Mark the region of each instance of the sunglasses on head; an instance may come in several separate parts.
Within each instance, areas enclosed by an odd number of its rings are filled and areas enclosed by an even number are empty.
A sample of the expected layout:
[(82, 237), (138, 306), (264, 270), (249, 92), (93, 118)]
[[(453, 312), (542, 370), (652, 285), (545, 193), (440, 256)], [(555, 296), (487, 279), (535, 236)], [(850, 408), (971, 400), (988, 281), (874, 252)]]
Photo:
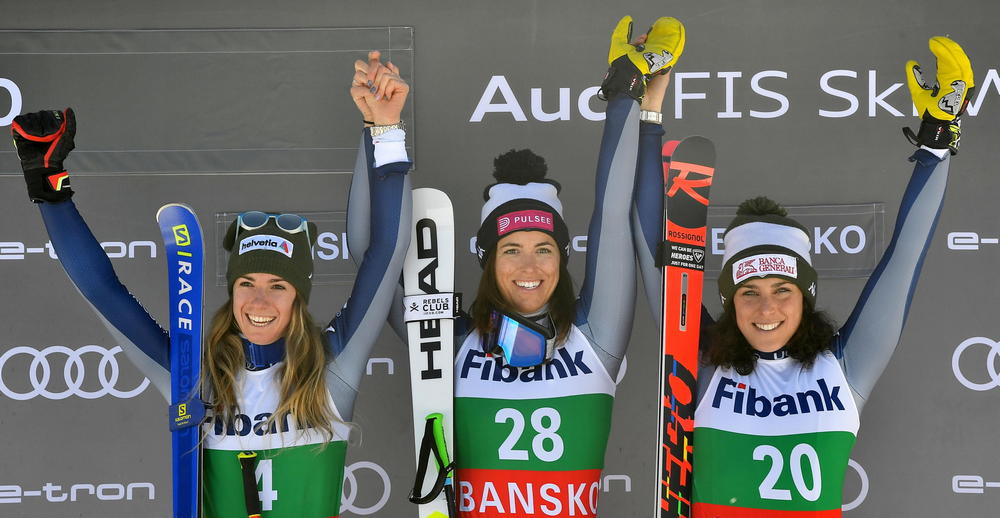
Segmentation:
[(248, 211), (238, 215), (237, 220), (238, 229), (249, 230), (256, 230), (266, 225), (273, 218), (278, 228), (287, 233), (292, 234), (305, 231), (307, 242), (311, 244), (311, 236), (309, 235), (308, 222), (305, 218), (296, 214), (287, 214), (268, 213), (260, 211)]

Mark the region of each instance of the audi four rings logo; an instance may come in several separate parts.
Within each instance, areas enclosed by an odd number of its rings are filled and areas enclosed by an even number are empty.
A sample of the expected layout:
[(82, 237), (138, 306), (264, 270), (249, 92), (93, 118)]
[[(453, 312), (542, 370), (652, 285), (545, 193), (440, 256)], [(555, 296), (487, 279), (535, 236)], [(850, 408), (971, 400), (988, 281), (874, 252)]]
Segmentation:
[[(964, 341), (956, 347), (952, 357), (952, 366), (955, 377), (962, 385), (971, 390), (978, 391), (984, 391), (1000, 387), (1000, 374), (997, 367), (997, 361), (1000, 356), (1000, 342), (986, 337), (972, 337)], [(960, 365), (960, 358), (965, 351), (975, 345), (984, 345), (989, 349), (985, 357), (985, 371), (989, 377), (988, 381), (980, 383), (970, 380), (963, 372)]]
[[(345, 467), (343, 490), (340, 509), (342, 517), (345, 513), (352, 513), (363, 516), (373, 514), (379, 511), (387, 504), (391, 491), (391, 484), (387, 472), (378, 464), (368, 461), (359, 461)], [(381, 479), (382, 495), (371, 505), (365, 506), (357, 501), (360, 484), (355, 473), (365, 469), (370, 470)]]
[[(138, 386), (130, 390), (121, 390), (116, 387), (119, 376), (119, 368), (115, 355), (123, 350), (119, 345), (109, 349), (95, 345), (87, 345), (75, 350), (64, 346), (50, 346), (40, 350), (25, 346), (13, 347), (0, 355), (0, 393), (14, 400), (29, 400), (39, 396), (51, 400), (61, 400), (74, 395), (84, 399), (95, 399), (107, 395), (123, 399), (138, 396), (149, 384), (149, 380), (145, 378)], [(8, 387), (8, 380), (12, 380), (13, 373), (6, 372), (7, 361), (19, 355), (25, 355), (31, 358), (26, 377), (32, 389), (25, 392), (18, 392)], [(83, 388), (87, 372), (82, 358), (89, 353), (96, 354), (101, 358), (96, 370), (96, 378), (100, 385), (100, 389), (89, 391)], [(51, 358), (58, 355), (66, 355), (66, 362), (62, 370), (66, 389), (53, 391), (49, 389), (53, 369), (49, 362)]]

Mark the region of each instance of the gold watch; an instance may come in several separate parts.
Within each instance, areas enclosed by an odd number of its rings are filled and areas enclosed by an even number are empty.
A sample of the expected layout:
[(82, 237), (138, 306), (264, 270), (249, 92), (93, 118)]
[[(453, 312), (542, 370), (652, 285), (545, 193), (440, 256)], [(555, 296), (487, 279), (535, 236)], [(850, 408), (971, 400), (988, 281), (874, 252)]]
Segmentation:
[(381, 125), (374, 125), (370, 127), (370, 131), (372, 138), (377, 137), (382, 135), (391, 130), (398, 129), (405, 130), (404, 122), (401, 120), (395, 124)]

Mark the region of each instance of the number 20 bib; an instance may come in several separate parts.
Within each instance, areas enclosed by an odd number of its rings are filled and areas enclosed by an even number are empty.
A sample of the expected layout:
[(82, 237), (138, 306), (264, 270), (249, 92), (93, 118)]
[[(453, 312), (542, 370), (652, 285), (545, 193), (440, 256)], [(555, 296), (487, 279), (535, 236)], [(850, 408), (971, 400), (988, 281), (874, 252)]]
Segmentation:
[(706, 392), (699, 403), (695, 414), (694, 517), (743, 518), (772, 517), (840, 517), (841, 513), (843, 479), (859, 426), (859, 414), (843, 372), (833, 354), (828, 351), (820, 354), (810, 369), (793, 359), (758, 360), (752, 374), (743, 377), (731, 369), (717, 369)]
[(538, 517), (577, 517), (596, 516), (601, 471), (609, 433), (615, 385), (584, 335), (574, 326), (567, 343), (558, 349), (553, 359), (543, 365), (520, 369), (503, 364), (496, 359), (481, 352), (480, 337), (474, 332), (467, 337), (456, 358), (455, 428), (459, 510), (463, 518)]

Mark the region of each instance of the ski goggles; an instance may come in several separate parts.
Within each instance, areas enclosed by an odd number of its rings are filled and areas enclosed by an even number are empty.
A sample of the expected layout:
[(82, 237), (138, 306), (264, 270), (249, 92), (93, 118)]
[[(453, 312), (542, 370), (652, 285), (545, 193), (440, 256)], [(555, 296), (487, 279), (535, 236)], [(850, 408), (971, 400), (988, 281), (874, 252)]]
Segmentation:
[(311, 237), (309, 233), (308, 222), (305, 218), (296, 214), (284, 213), (286, 214), (268, 213), (260, 211), (248, 211), (238, 215), (237, 220), (238, 229), (249, 230), (256, 230), (266, 225), (270, 219), (274, 219), (275, 223), (279, 229), (287, 233), (292, 234), (304, 231), (306, 233), (307, 243), (311, 243)]
[(519, 315), (513, 315), (497, 311), (493, 311), (491, 315), (491, 330), (483, 342), (483, 349), (486, 353), (503, 357), (506, 364), (515, 367), (529, 367), (539, 365), (549, 360), (553, 357), (555, 346), (555, 333), (546, 327)]

